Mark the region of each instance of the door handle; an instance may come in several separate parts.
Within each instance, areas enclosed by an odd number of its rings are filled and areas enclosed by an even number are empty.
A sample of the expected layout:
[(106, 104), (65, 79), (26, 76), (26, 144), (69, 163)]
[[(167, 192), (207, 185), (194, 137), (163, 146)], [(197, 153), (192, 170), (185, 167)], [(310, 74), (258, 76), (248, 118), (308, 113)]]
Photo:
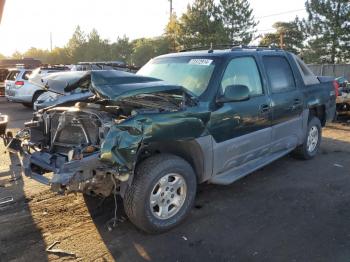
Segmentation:
[(260, 113), (265, 113), (269, 111), (271, 107), (269, 106), (271, 105), (266, 104), (264, 104), (260, 106)]
[(294, 101), (291, 107), (290, 108), (291, 110), (295, 110), (301, 106), (302, 105), (302, 101), (299, 99), (294, 99)]
[(299, 99), (294, 99), (294, 101), (293, 105), (297, 106), (301, 105), (301, 100)]

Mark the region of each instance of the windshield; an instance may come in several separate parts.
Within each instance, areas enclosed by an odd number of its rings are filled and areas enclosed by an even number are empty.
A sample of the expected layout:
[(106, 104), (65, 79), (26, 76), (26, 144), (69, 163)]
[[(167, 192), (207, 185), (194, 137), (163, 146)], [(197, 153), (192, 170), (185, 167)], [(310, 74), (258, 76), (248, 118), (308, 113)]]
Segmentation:
[(157, 78), (165, 81), (169, 83), (182, 86), (194, 94), (194, 95), (199, 96), (206, 90), (212, 75), (215, 67), (215, 63), (213, 59), (206, 58), (188, 57), (174, 57), (172, 58), (160, 58), (152, 60), (149, 62), (137, 72), (137, 74), (145, 76)]

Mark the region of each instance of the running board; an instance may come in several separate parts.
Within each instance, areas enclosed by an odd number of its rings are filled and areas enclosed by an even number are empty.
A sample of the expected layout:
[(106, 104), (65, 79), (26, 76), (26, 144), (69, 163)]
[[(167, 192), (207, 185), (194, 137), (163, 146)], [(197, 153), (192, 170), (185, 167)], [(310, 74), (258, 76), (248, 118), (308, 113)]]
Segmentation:
[(228, 185), (251, 173), (272, 162), (278, 159), (292, 151), (294, 148), (286, 150), (277, 152), (272, 154), (267, 157), (261, 157), (257, 159), (253, 160), (250, 161), (242, 166), (238, 167), (234, 169), (231, 169), (221, 174), (215, 176), (211, 178), (208, 182), (214, 184), (224, 185)]

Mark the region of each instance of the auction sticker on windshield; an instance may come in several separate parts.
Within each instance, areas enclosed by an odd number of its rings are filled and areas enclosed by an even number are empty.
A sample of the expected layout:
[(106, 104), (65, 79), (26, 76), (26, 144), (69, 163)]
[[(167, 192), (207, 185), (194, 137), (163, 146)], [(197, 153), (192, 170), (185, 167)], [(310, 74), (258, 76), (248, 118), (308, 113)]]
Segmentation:
[(209, 66), (213, 61), (214, 60), (208, 59), (191, 59), (189, 62), (189, 64), (200, 65)]

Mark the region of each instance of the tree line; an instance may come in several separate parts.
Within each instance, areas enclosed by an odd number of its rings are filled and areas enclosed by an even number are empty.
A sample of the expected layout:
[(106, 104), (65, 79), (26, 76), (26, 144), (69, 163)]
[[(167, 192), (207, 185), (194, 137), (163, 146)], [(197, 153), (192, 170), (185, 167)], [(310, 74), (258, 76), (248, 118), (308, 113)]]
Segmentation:
[(260, 45), (281, 47), (298, 54), (308, 63), (341, 63), (350, 61), (350, 5), (348, 0), (307, 0), (305, 5), (308, 16), (303, 19), (297, 17), (291, 22), (276, 22), (273, 26), (276, 32), (263, 34), (259, 34), (256, 28), (258, 24), (248, 0), (196, 0), (187, 7), (187, 11), (179, 17), (173, 14), (162, 35), (158, 37), (130, 40), (127, 36), (119, 37), (113, 42), (102, 38), (94, 28), (88, 35), (78, 26), (67, 44), (63, 47), (56, 47), (52, 51), (35, 48), (31, 48), (23, 53), (15, 52), (12, 56), (13, 58), (30, 57), (40, 59), (43, 63), (56, 64), (68, 64), (83, 61), (103, 61), (120, 60), (140, 67), (153, 57), (167, 53), (195, 47), (201, 47), (208, 48), (212, 46), (229, 45), (247, 45), (255, 42)]

